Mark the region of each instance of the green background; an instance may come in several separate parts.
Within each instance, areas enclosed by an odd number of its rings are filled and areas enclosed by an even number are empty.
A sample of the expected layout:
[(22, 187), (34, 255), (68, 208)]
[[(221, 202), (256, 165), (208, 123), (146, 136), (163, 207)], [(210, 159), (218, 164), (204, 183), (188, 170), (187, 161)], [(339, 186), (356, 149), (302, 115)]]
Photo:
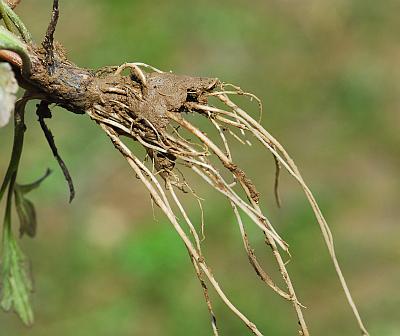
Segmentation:
[[(262, 124), (282, 141), (296, 160), (319, 200), (336, 239), (337, 252), (350, 288), (372, 335), (391, 336), (400, 335), (400, 272), (399, 268), (400, 168), (400, 4), (397, 0), (375, 1), (370, 0), (166, 1), (142, 1), (71, 0), (61, 1), (61, 15), (56, 37), (68, 51), (70, 59), (81, 66), (93, 68), (138, 60), (177, 73), (215, 77), (237, 84), (261, 97), (266, 105)], [(149, 196), (99, 128), (85, 116), (77, 116), (57, 108), (50, 123), (60, 150), (74, 178), (78, 196), (69, 206), (66, 185), (36, 122), (33, 102), (27, 117), (27, 139), (19, 182), (30, 182), (50, 167), (55, 172), (30, 198), (36, 203), (39, 219), (39, 229), (36, 239), (23, 238), (21, 244), (32, 263), (36, 291), (32, 297), (37, 321), (32, 328), (25, 328), (14, 314), (0, 313), (0, 336), (40, 336), (211, 335), (209, 318), (202, 294), (184, 247), (168, 222), (158, 210), (153, 213)], [(288, 267), (302, 303), (308, 307), (305, 314), (312, 334), (330, 336), (359, 334), (330, 262), (317, 225), (298, 185), (285, 174), (282, 180), (283, 209), (277, 211), (273, 198), (273, 162), (266, 151), (242, 149), (240, 144), (233, 142), (239, 162), (255, 181), (263, 195), (263, 205), (280, 233), (290, 244), (293, 257)], [(202, 185), (196, 185), (201, 197), (205, 198), (206, 239), (204, 249), (215, 274), (234, 302), (268, 335), (296, 335), (296, 321), (292, 307), (263, 286), (248, 265), (233, 216), (226, 201)], [(23, 0), (17, 11), (39, 42), (43, 37), (50, 15), (51, 1)], [(213, 296), (221, 335), (248, 335), (249, 331)], [(251, 230), (253, 242), (268, 272), (278, 278), (275, 265), (257, 230)], [(0, 130), (0, 172), (4, 175), (11, 148), (12, 126)], [(196, 202), (192, 200), (189, 212), (198, 217)]]

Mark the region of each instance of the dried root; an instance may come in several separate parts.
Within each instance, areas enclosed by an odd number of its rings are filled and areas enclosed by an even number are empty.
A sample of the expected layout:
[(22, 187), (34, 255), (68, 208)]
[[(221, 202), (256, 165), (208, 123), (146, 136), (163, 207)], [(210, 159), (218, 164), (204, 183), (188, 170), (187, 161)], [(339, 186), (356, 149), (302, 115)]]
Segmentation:
[[(368, 335), (353, 301), (336, 258), (332, 235), (312, 193), (304, 181), (297, 167), (282, 145), (257, 121), (235, 103), (230, 97), (243, 96), (257, 102), (261, 119), (263, 103), (256, 96), (230, 84), (224, 84), (214, 78), (198, 78), (167, 73), (143, 63), (126, 63), (118, 67), (106, 67), (96, 71), (80, 68), (69, 62), (61, 45), (52, 40), (58, 16), (58, 1), (54, 0), (53, 15), (42, 47), (37, 47), (27, 39), (23, 48), (7, 50), (18, 51), (18, 55), (0, 50), (0, 57), (14, 65), (20, 86), (26, 88), (30, 99), (39, 99), (47, 106), (53, 103), (79, 114), (86, 114), (101, 126), (116, 148), (128, 162), (135, 174), (143, 183), (150, 194), (152, 200), (166, 215), (185, 245), (203, 290), (205, 299), (211, 318), (214, 335), (218, 335), (217, 321), (209, 294), (208, 283), (213, 288), (223, 302), (248, 328), (254, 335), (263, 335), (259, 329), (230, 301), (213, 274), (202, 252), (201, 244), (204, 236), (204, 221), (201, 217), (201, 235), (181, 202), (179, 194), (190, 192), (200, 201), (186, 177), (189, 170), (225, 197), (232, 208), (250, 264), (259, 278), (278, 295), (292, 303), (298, 320), (301, 335), (308, 336), (309, 332), (303, 313), (303, 306), (299, 301), (281, 253), (289, 253), (288, 245), (275, 229), (260, 207), (260, 195), (250, 178), (235, 162), (230, 143), (231, 136), (244, 146), (251, 145), (250, 139), (255, 138), (274, 156), (276, 167), (275, 196), (279, 206), (278, 180), (281, 167), (285, 168), (301, 186), (315, 214), (340, 281), (363, 335)], [(241, 216), (247, 216), (265, 237), (266, 244), (271, 249), (286, 288), (280, 288), (260, 264), (251, 245)], [(123, 142), (122, 137), (140, 142), (151, 162), (151, 168), (136, 157)], [(217, 140), (205, 133), (190, 121), (197, 118), (205, 118), (216, 131)], [(66, 168), (63, 173), (70, 182)], [(176, 213), (180, 213), (182, 221), (178, 220)], [(63, 162), (57, 153), (58, 161)], [(72, 181), (70, 188), (73, 195)]]
[[(243, 144), (249, 144), (248, 136), (255, 137), (275, 158), (277, 170), (275, 186), (275, 195), (279, 206), (278, 181), (280, 166), (284, 167), (301, 185), (312, 207), (320, 226), (338, 275), (361, 329), (366, 333), (341, 272), (334, 251), (332, 236), (324, 218), (311, 192), (305, 183), (293, 161), (278, 141), (274, 138), (254, 119), (229, 98), (233, 95), (246, 96), (257, 101), (261, 112), (262, 108), (261, 101), (255, 96), (236, 87), (228, 91), (225, 85), (214, 79), (194, 78), (159, 72), (148, 73), (143, 70), (144, 64), (128, 63), (116, 69), (117, 76), (127, 67), (130, 71), (130, 77), (137, 85), (118, 84), (104, 91), (115, 96), (104, 100), (106, 104), (96, 104), (86, 112), (100, 124), (149, 190), (155, 203), (165, 212), (186, 245), (198, 276), (205, 291), (205, 297), (211, 315), (215, 318), (202, 274), (206, 276), (219, 295), (233, 312), (257, 335), (261, 334), (255, 326), (231, 304), (215, 280), (202, 255), (199, 235), (179, 200), (174, 189), (185, 192), (185, 186), (190, 188), (189, 184), (176, 173), (176, 166), (180, 165), (193, 171), (214, 189), (224, 195), (231, 205), (239, 226), (245, 251), (253, 268), (262, 281), (279, 295), (293, 304), (298, 319), (301, 335), (309, 335), (302, 309), (279, 249), (289, 254), (288, 244), (281, 238), (259, 206), (260, 200), (259, 192), (244, 171), (235, 164), (226, 133), (232, 134)], [(251, 246), (242, 221), (240, 212), (249, 217), (266, 237), (266, 242), (270, 247), (286, 286), (286, 290), (281, 289), (262, 268)], [(121, 135), (140, 142), (154, 162), (155, 174), (143, 165), (127, 148), (122, 142)], [(197, 115), (208, 119), (215, 128), (222, 144), (221, 146), (188, 120), (188, 115)], [(166, 194), (170, 195), (188, 227), (194, 242), (192, 243), (179, 224), (173, 208), (169, 204)], [(210, 99), (217, 99), (222, 108), (210, 104)], [(213, 322), (213, 331), (217, 332), (216, 326)], [(131, 101), (133, 97), (141, 103)]]

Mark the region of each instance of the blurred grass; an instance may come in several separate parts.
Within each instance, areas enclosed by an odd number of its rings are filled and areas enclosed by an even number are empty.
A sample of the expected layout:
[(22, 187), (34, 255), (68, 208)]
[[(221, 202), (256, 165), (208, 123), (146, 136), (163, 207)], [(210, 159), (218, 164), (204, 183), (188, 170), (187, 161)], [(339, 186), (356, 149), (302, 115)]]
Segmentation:
[[(95, 67), (132, 61), (142, 61), (160, 68), (181, 73), (218, 77), (228, 82), (233, 82), (262, 97), (266, 107), (263, 122), (287, 147), (297, 160), (318, 198), (334, 232), (339, 257), (357, 302), (372, 334), (390, 336), (400, 334), (398, 285), (400, 281), (399, 261), (400, 133), (400, 44), (399, 2), (395, 0), (380, 2), (361, 0), (252, 1), (141, 1), (71, 0), (61, 2), (61, 17), (56, 36), (66, 47), (72, 60), (83, 67)], [(201, 292), (184, 248), (168, 223), (158, 211), (154, 221), (149, 197), (99, 129), (85, 117), (73, 115), (57, 108), (50, 124), (59, 147), (74, 177), (78, 195), (71, 207), (67, 203), (67, 188), (35, 121), (32, 103), (27, 122), (29, 128), (20, 179), (25, 182), (36, 178), (49, 166), (55, 173), (32, 197), (37, 205), (40, 223), (38, 236), (35, 240), (22, 239), (22, 245), (32, 261), (36, 287), (34, 302), (37, 322), (33, 328), (25, 329), (14, 315), (0, 314), (1, 335), (99, 335), (211, 335), (208, 316)], [(357, 331), (330, 263), (314, 219), (298, 187), (285, 175), (282, 182), (284, 209), (276, 210), (272, 196), (273, 167), (270, 156), (238, 150), (239, 159), (258, 183), (270, 215), (291, 246), (293, 258), (289, 266), (302, 302), (309, 307), (306, 313), (313, 335), (356, 335)], [(296, 328), (292, 308), (264, 288), (252, 273), (242, 252), (239, 237), (227, 203), (200, 185), (197, 190), (210, 202), (206, 205), (207, 237), (205, 243), (213, 269), (235, 302), (269, 335), (294, 335)], [(51, 1), (25, 0), (18, 10), (38, 42), (43, 37), (50, 13)], [(215, 299), (222, 335), (243, 335), (247, 330)], [(0, 131), (0, 173), (5, 171), (11, 146), (12, 128)], [(256, 230), (250, 230), (258, 252), (265, 257), (267, 270), (276, 275), (275, 266)]]

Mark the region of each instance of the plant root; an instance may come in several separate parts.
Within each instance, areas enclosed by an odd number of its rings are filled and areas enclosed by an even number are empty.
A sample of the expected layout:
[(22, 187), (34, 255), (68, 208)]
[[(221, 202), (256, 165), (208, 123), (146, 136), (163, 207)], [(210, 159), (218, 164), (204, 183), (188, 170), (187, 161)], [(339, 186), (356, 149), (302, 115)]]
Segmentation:
[[(252, 181), (234, 160), (234, 155), (227, 134), (246, 146), (251, 145), (248, 136), (256, 139), (273, 155), (276, 167), (274, 194), (279, 207), (281, 202), (278, 191), (278, 180), (281, 167), (285, 168), (302, 187), (318, 221), (336, 271), (363, 335), (368, 335), (344, 279), (336, 257), (332, 235), (313, 195), (303, 179), (296, 165), (281, 144), (257, 121), (235, 103), (230, 97), (243, 96), (257, 102), (261, 119), (262, 105), (260, 98), (233, 85), (221, 83), (218, 79), (181, 76), (162, 71), (144, 63), (126, 63), (118, 67), (112, 66), (97, 70), (81, 69), (69, 61), (61, 45), (53, 40), (54, 28), (57, 21), (57, 1), (55, 1), (52, 21), (42, 47), (27, 43), (26, 47), (29, 54), (30, 67), (13, 63), (16, 68), (20, 85), (27, 89), (31, 98), (59, 105), (74, 113), (87, 115), (101, 126), (118, 150), (128, 162), (135, 174), (143, 183), (150, 194), (152, 200), (166, 215), (186, 247), (201, 285), (211, 318), (214, 335), (218, 335), (216, 320), (209, 294), (206, 279), (229, 309), (256, 335), (262, 335), (258, 328), (231, 302), (217, 281), (206, 261), (201, 249), (201, 243), (204, 238), (204, 223), (201, 219), (202, 239), (179, 198), (179, 193), (194, 192), (185, 176), (189, 170), (225, 197), (233, 212), (238, 224), (245, 252), (252, 267), (259, 278), (278, 295), (291, 302), (294, 308), (300, 328), (299, 333), (305, 336), (310, 335), (303, 313), (303, 306), (299, 301), (281, 253), (289, 253), (288, 245), (275, 229), (260, 207), (260, 194)], [(271, 249), (286, 289), (281, 289), (262, 267), (251, 245), (242, 220), (243, 214), (265, 235), (266, 243)], [(152, 164), (153, 171), (136, 157), (122, 141), (122, 137), (139, 142), (144, 148)], [(216, 133), (216, 140), (189, 121), (197, 117), (207, 119)], [(190, 230), (188, 235), (176, 215), (177, 211), (183, 216), (183, 224)]]
[[(109, 88), (107, 92), (120, 97), (129, 96), (144, 101), (151, 95), (153, 103), (159, 99), (160, 94), (163, 98), (162, 107), (177, 99), (170, 88), (169, 79), (173, 78), (174, 82), (182, 85), (181, 91), (185, 92), (185, 96), (174, 109), (169, 109), (162, 111), (169, 122), (162, 124), (146, 111), (135, 110), (129, 100), (113, 98), (104, 101), (120, 102), (112, 106), (124, 109), (124, 114), (107, 110), (103, 103), (95, 104), (87, 113), (105, 129), (115, 145), (130, 163), (135, 172), (147, 186), (144, 180), (132, 165), (132, 154), (119, 139), (123, 135), (141, 143), (154, 163), (157, 174), (153, 174), (138, 160), (133, 159), (156, 186), (159, 192), (158, 198), (152, 194), (152, 199), (167, 215), (175, 226), (179, 225), (165, 195), (168, 191), (188, 226), (194, 241), (194, 245), (188, 245), (186, 236), (182, 238), (188, 250), (203, 288), (204, 284), (200, 271), (204, 272), (214, 287), (218, 291), (207, 273), (198, 262), (199, 258), (203, 259), (199, 235), (179, 200), (174, 188), (182, 191), (185, 184), (174, 171), (176, 164), (180, 164), (191, 169), (215, 189), (226, 197), (233, 209), (239, 225), (246, 253), (253, 268), (262, 281), (279, 295), (293, 303), (303, 335), (308, 335), (308, 329), (302, 313), (302, 307), (297, 298), (287, 270), (277, 246), (288, 252), (288, 246), (278, 234), (259, 206), (259, 194), (252, 182), (240, 168), (233, 162), (228, 142), (223, 133), (221, 122), (212, 107), (208, 109), (206, 95), (213, 96), (213, 90), (219, 82), (214, 79), (203, 79), (183, 77), (158, 72), (149, 74), (145, 73), (135, 64), (129, 63), (117, 68), (115, 73), (119, 76), (125, 68), (129, 68), (138, 85), (136, 94), (130, 94), (132, 86), (123, 88), (119, 85)], [(262, 268), (256, 257), (246, 234), (238, 209), (248, 216), (257, 227), (265, 234), (268, 244), (271, 248), (289, 292), (280, 289)], [(182, 116), (187, 113), (197, 113), (208, 117), (216, 128), (224, 144), (226, 154), (208, 137)], [(197, 138), (197, 142), (190, 142), (176, 130), (182, 128)], [(233, 185), (228, 183), (218, 170), (224, 168), (236, 181)], [(230, 307), (256, 335), (256, 327), (243, 316)], [(234, 190), (236, 183), (246, 195), (245, 200)], [(204, 292), (211, 316), (214, 316), (208, 294)], [(219, 168), (210, 159), (216, 157), (221, 164)], [(234, 118), (244, 130), (246, 126), (238, 118)], [(158, 175), (164, 180), (165, 188), (157, 179)], [(174, 131), (168, 132), (173, 122), (180, 127), (172, 127)], [(154, 76), (159, 86), (151, 86)], [(159, 90), (152, 93), (150, 88)], [(194, 147), (200, 145), (201, 151)], [(232, 305), (223, 299), (228, 306)], [(178, 97), (182, 94), (178, 92)]]

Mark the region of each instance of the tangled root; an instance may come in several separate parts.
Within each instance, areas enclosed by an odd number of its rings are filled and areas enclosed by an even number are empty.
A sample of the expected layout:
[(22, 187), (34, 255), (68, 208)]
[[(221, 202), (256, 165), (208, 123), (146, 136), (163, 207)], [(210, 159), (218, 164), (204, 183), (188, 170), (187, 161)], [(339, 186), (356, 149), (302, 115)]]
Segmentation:
[[(232, 85), (222, 83), (216, 79), (179, 76), (164, 72), (142, 63), (127, 63), (115, 69), (104, 78), (113, 78), (127, 68), (131, 71), (125, 79), (116, 81), (117, 85), (104, 87), (102, 92), (108, 96), (86, 111), (104, 130), (150, 193), (153, 200), (167, 216), (185, 244), (203, 289), (206, 302), (211, 315), (214, 335), (219, 335), (216, 320), (205, 279), (206, 278), (232, 312), (256, 335), (263, 335), (256, 326), (229, 300), (212, 273), (202, 252), (200, 236), (180, 201), (178, 193), (191, 192), (192, 188), (185, 178), (185, 172), (180, 176), (177, 172), (177, 166), (190, 169), (214, 189), (223, 194), (230, 204), (237, 221), (243, 241), (244, 249), (255, 272), (262, 281), (280, 296), (293, 304), (299, 322), (301, 335), (309, 335), (303, 312), (281, 254), (281, 251), (289, 253), (288, 244), (281, 238), (259, 206), (260, 195), (255, 186), (243, 170), (235, 164), (226, 133), (230, 134), (244, 145), (249, 144), (248, 135), (256, 138), (275, 158), (277, 170), (275, 192), (278, 205), (280, 204), (277, 188), (277, 179), (282, 165), (301, 185), (311, 205), (319, 224), (338, 275), (361, 329), (365, 331), (336, 259), (331, 232), (311, 192), (293, 161), (279, 142), (261, 126), (258, 122), (230, 99), (234, 95), (246, 96), (258, 103), (261, 116), (262, 111), (262, 103), (257, 97)], [(249, 217), (265, 236), (267, 244), (271, 249), (287, 289), (280, 289), (269, 275), (262, 268), (250, 244), (242, 219), (242, 215)], [(208, 119), (219, 135), (222, 147), (188, 120), (189, 115)], [(121, 136), (133, 139), (143, 145), (151, 162), (152, 169), (136, 157), (122, 140)], [(182, 223), (177, 220), (176, 210), (182, 215)], [(187, 225), (190, 232), (189, 237), (181, 225)], [(154, 71), (148, 73), (143, 70), (144, 66)], [(215, 104), (211, 104), (211, 100), (215, 100)]]
[[(246, 139), (253, 137), (265, 147), (274, 157), (276, 166), (275, 197), (279, 206), (278, 181), (280, 167), (285, 168), (302, 187), (318, 222), (340, 281), (363, 335), (368, 335), (347, 286), (336, 258), (332, 235), (314, 197), (293, 161), (281, 144), (249, 114), (232, 100), (234, 95), (244, 96), (257, 102), (261, 119), (262, 103), (255, 95), (245, 92), (235, 85), (222, 83), (214, 78), (197, 78), (166, 73), (143, 63), (127, 63), (117, 67), (106, 67), (96, 71), (79, 68), (68, 60), (61, 45), (55, 42), (53, 37), (58, 18), (58, 0), (53, 0), (53, 14), (42, 47), (35, 46), (23, 25), (16, 25), (25, 42), (18, 55), (0, 49), (0, 59), (4, 59), (14, 66), (19, 84), (27, 90), (16, 111), (16, 130), (20, 131), (14, 141), (13, 157), (3, 185), (13, 187), (22, 149), (24, 125), (23, 118), (25, 105), (28, 100), (37, 99), (41, 100), (38, 113), (42, 128), (70, 186), (72, 199), (73, 193), (72, 181), (62, 160), (58, 154), (50, 131), (44, 123), (44, 118), (51, 118), (49, 104), (57, 104), (74, 113), (87, 114), (98, 123), (112, 141), (115, 147), (126, 159), (136, 175), (144, 184), (156, 205), (162, 209), (185, 244), (203, 290), (206, 303), (211, 316), (213, 334), (218, 335), (217, 321), (209, 294), (208, 283), (212, 286), (227, 307), (257, 336), (263, 335), (256, 326), (230, 301), (213, 274), (202, 252), (203, 221), (200, 235), (180, 200), (182, 193), (192, 192), (201, 206), (201, 200), (194, 192), (186, 173), (191, 171), (225, 197), (231, 206), (239, 228), (245, 252), (257, 276), (278, 295), (293, 304), (300, 328), (299, 333), (304, 336), (309, 335), (303, 312), (281, 254), (289, 252), (288, 245), (275, 229), (260, 207), (260, 195), (247, 173), (235, 163), (227, 135), (231, 136), (245, 146), (251, 143)], [(247, 216), (262, 233), (275, 259), (286, 288), (280, 288), (260, 265), (248, 238), (242, 216)], [(145, 149), (151, 165), (142, 162), (124, 143), (126, 138), (139, 142)], [(219, 139), (213, 139), (188, 120), (205, 118), (215, 129)], [(177, 212), (184, 220), (178, 221)], [(14, 5), (20, 1), (7, 1)], [(19, 22), (13, 14), (14, 24)], [(186, 233), (184, 226), (188, 227), (190, 234)], [(6, 189), (2, 186), (0, 194)]]
[[(20, 85), (28, 88), (24, 100), (41, 99), (43, 107), (55, 103), (74, 113), (87, 114), (100, 125), (150, 193), (152, 200), (166, 215), (185, 244), (204, 292), (204, 296), (211, 316), (214, 335), (218, 335), (217, 322), (208, 291), (207, 282), (211, 285), (230, 310), (256, 335), (262, 335), (255, 324), (248, 319), (228, 298), (212, 273), (202, 252), (200, 236), (187, 213), (180, 199), (181, 193), (193, 193), (201, 206), (201, 200), (194, 193), (186, 174), (189, 170), (225, 197), (231, 206), (239, 227), (245, 252), (257, 276), (278, 295), (293, 304), (297, 317), (301, 335), (310, 335), (302, 311), (304, 307), (298, 299), (281, 253), (289, 253), (288, 245), (275, 229), (260, 207), (260, 195), (247, 173), (235, 163), (227, 135), (231, 136), (245, 146), (251, 144), (247, 139), (252, 136), (273, 155), (276, 165), (275, 197), (279, 206), (278, 181), (280, 168), (284, 167), (301, 185), (317, 219), (341, 283), (363, 335), (368, 335), (349, 292), (335, 255), (331, 232), (311, 192), (293, 161), (280, 143), (252, 117), (231, 99), (234, 95), (247, 97), (257, 102), (261, 117), (263, 104), (256, 96), (230, 84), (225, 84), (214, 78), (199, 78), (166, 73), (143, 63), (127, 63), (117, 67), (106, 67), (96, 71), (82, 69), (68, 61), (60, 45), (55, 44), (52, 53), (51, 63), (45, 49), (28, 44), (31, 64), (30, 72), (20, 78)], [(261, 231), (275, 259), (286, 288), (281, 289), (261, 266), (250, 243), (241, 216), (247, 216)], [(124, 142), (126, 138), (139, 142), (145, 149), (151, 165), (142, 162)], [(204, 119), (215, 129), (219, 139), (213, 139), (188, 120), (197, 118)], [(186, 234), (182, 225), (188, 226), (190, 235)], [(182, 223), (177, 218), (177, 211), (182, 215)], [(205, 233), (202, 224), (201, 237)], [(147, 73), (144, 68), (152, 70)]]

